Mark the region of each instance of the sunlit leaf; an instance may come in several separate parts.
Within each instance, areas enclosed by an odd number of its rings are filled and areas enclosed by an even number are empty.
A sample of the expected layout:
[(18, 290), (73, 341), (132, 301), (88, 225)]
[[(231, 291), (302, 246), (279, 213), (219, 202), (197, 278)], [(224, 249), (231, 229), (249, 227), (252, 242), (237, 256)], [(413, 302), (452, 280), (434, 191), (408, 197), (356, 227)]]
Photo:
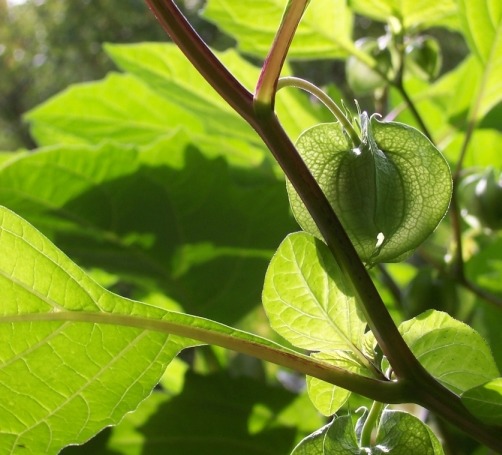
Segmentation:
[[(174, 44), (152, 43), (141, 43), (132, 45), (106, 45), (106, 51), (120, 68), (133, 74), (153, 89), (158, 95), (184, 109), (196, 117), (202, 123), (206, 132), (215, 135), (243, 140), (255, 146), (264, 147), (258, 136), (202, 77)], [(318, 122), (319, 118), (306, 103), (304, 94), (291, 90), (283, 90), (278, 97), (277, 112), (286, 131), (293, 137), (297, 137), (303, 129)], [(229, 50), (225, 52), (216, 54), (223, 63), (248, 90), (253, 91), (259, 76), (259, 68), (251, 64), (234, 51)], [(239, 1), (231, 4), (240, 5)], [(285, 67), (284, 74), (289, 71)], [(185, 123), (190, 130), (190, 125)]]
[(386, 23), (390, 18), (394, 18), (400, 21), (407, 29), (415, 27), (424, 28), (435, 25), (444, 25), (452, 27), (458, 26), (458, 8), (455, 0), (443, 0), (441, 1), (429, 0), (351, 0), (350, 5), (358, 13)]
[(360, 454), (360, 451), (353, 426), (351, 416), (336, 417), (330, 424), (323, 427), (319, 430), (308, 436), (298, 444), (290, 455), (355, 455)]
[(103, 81), (72, 86), (29, 112), (25, 117), (32, 123), (31, 132), (40, 145), (88, 143), (95, 144), (108, 139), (124, 143), (140, 145), (149, 143), (177, 128), (179, 124), (189, 124), (192, 130), (200, 133), (203, 129), (200, 120), (171, 101), (158, 96), (154, 91), (134, 76), (110, 73)]
[(43, 322), (32, 322), (22, 316), (38, 313), (42, 314), (79, 312), (98, 313), (110, 313), (148, 317), (159, 313), (152, 307), (123, 299), (107, 292), (90, 279), (62, 253), (28, 224), (8, 210), (0, 208), (0, 290), (2, 301), (0, 323), (1, 339), (10, 341), (0, 346), (0, 400), (2, 411), (2, 424), (0, 430), (0, 453), (17, 453), (23, 448), (29, 453), (54, 453), (67, 444), (84, 442), (104, 427), (118, 423), (125, 413), (131, 411), (148, 396), (169, 362), (187, 342), (179, 338), (147, 330), (110, 324), (77, 322), (69, 316), (65, 319)]
[(483, 74), (477, 89), (476, 97), (471, 108), (471, 112), (477, 120), (482, 117), (492, 108), (502, 100), (502, 6), (499, 0), (481, 0), (474, 2), (467, 0), (459, 0), (461, 18), (464, 34), (472, 50), (477, 57), (482, 68)]
[[(209, 0), (202, 15), (207, 19), (216, 23), (223, 30), (237, 40), (239, 49), (244, 53), (250, 54), (260, 57), (266, 57), (278, 28), (287, 2), (280, 0), (260, 0), (253, 2), (253, 8), (244, 2), (238, 2), (230, 0)], [(289, 58), (304, 58), (309, 59), (338, 57), (347, 55), (347, 50), (353, 47), (351, 38), (352, 20), (352, 15), (344, 0), (318, 0), (310, 3), (296, 33), (288, 54)], [(261, 19), (256, 21), (256, 13), (259, 9)]]
[(484, 383), (498, 376), (499, 373), (489, 347), (486, 342), (475, 330), (445, 313), (434, 310), (430, 310), (414, 318), (401, 324), (399, 330), (415, 355), (420, 362), (436, 379), (455, 393), (460, 393)]
[[(309, 397), (314, 405), (323, 415), (330, 416), (337, 412), (346, 402), (350, 396), (351, 392), (313, 377), (307, 377), (307, 384)], [(329, 353), (323, 352), (310, 354), (313, 357), (319, 359), (348, 371), (367, 376), (372, 376), (371, 372), (360, 364), (360, 362), (351, 352), (338, 351)]]
[(359, 350), (366, 325), (353, 297), (344, 281), (343, 275), (328, 249), (322, 242), (305, 233), (296, 233), (290, 235), (282, 242), (271, 261), (266, 275), (263, 293), (263, 303), (272, 327), (281, 335), (294, 345), (306, 349), (320, 351), (344, 350), (353, 351)]

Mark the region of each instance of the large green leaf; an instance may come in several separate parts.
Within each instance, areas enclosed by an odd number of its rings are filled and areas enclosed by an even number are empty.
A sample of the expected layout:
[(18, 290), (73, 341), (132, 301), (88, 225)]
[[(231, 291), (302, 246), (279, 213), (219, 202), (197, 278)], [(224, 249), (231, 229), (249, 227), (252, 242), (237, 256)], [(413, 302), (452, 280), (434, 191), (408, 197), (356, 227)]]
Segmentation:
[[(202, 77), (193, 67), (176, 46), (172, 44), (152, 43), (141, 43), (132, 45), (107, 45), (105, 49), (117, 65), (122, 69), (133, 74), (151, 87), (157, 94), (183, 108), (198, 118), (208, 133), (227, 138), (238, 138), (261, 147), (264, 147), (258, 136)], [(297, 137), (305, 127), (315, 124), (319, 118), (312, 109), (306, 106), (304, 95), (293, 91), (281, 91), (278, 97), (277, 111), (283, 126), (292, 137)], [(215, 54), (232, 73), (248, 90), (253, 91), (259, 77), (259, 69), (244, 59), (233, 50)], [(285, 68), (285, 74), (289, 69)]]
[(471, 108), (471, 112), (475, 119), (481, 118), (492, 108), (502, 100), (502, 3), (498, 0), (481, 0), (474, 2), (467, 0), (458, 0), (460, 8), (464, 34), (472, 50), (477, 57), (482, 68), (483, 74), (477, 89), (476, 99)]
[[(321, 124), (309, 129), (302, 134), (296, 144), (299, 152), (331, 204), (352, 241), (361, 259), (369, 265), (381, 262), (399, 261), (414, 250), (431, 234), (445, 214), (451, 197), (452, 185), (448, 164), (431, 142), (416, 129), (394, 122), (380, 122), (373, 116), (370, 120), (364, 112), (361, 117), (363, 134), (362, 143), (355, 149), (339, 123)], [(288, 182), (287, 187), (293, 212), (297, 220), (304, 230), (321, 238), (317, 226), (293, 186)]]
[[(237, 40), (239, 51), (263, 58), (267, 55), (280, 23), (287, 4), (287, 0), (262, 0), (254, 1), (251, 8), (248, 3), (231, 0), (209, 0), (202, 16), (215, 23), (220, 28)], [(352, 14), (346, 4), (346, 0), (317, 0), (310, 3), (298, 28), (288, 54), (290, 58), (312, 59), (342, 57), (347, 55), (347, 51), (353, 48), (351, 37), (352, 31)], [(257, 16), (259, 10), (260, 20), (256, 20)]]
[(140, 145), (149, 143), (161, 136), (173, 131), (179, 124), (188, 124), (195, 133), (203, 131), (201, 123), (195, 116), (178, 106), (174, 102), (160, 97), (149, 87), (133, 76), (110, 73), (103, 81), (74, 85), (29, 112), (26, 117), (32, 124), (31, 133), (40, 145), (87, 143), (96, 143), (106, 140), (112, 140)]
[(53, 147), (11, 162), (0, 170), (0, 198), (4, 204), (36, 225), (72, 257), (87, 267), (100, 267), (120, 275), (124, 280), (156, 287), (183, 304), (185, 310), (224, 321), (235, 321), (245, 315), (259, 300), (259, 292), (267, 264), (275, 247), (294, 225), (289, 213), (283, 185), (272, 176), (243, 170), (234, 179), (223, 159), (207, 159), (186, 142), (186, 135), (181, 134), (157, 143), (140, 152), (133, 148), (110, 143), (95, 147), (81, 145)]
[(390, 18), (394, 18), (403, 24), (405, 28), (424, 28), (435, 25), (446, 25), (452, 27), (458, 27), (458, 21), (457, 21), (458, 9), (455, 0), (444, 0), (440, 1), (432, 0), (350, 0), (350, 5), (358, 13), (386, 23)]
[(487, 343), (475, 330), (445, 313), (434, 310), (430, 310), (416, 317), (399, 325), (399, 330), (412, 351), (420, 362), (436, 379), (455, 393), (460, 393), (484, 383), (498, 376), (499, 373)]
[[(192, 337), (250, 354), (271, 358), (272, 354), (288, 360), (296, 356), (307, 358), (267, 340), (209, 320), (166, 310), (115, 295), (98, 285), (45, 237), (24, 220), (7, 209), (0, 207), (0, 292), (2, 299), (0, 314), (0, 337), (8, 342), (0, 345), (0, 400), (2, 411), (0, 431), (0, 453), (56, 453), (65, 445), (84, 442), (105, 426), (114, 425), (148, 395), (173, 357), (181, 348), (198, 343), (185, 337)], [(252, 423), (255, 430), (264, 426), (259, 420)]]
[(148, 396), (169, 362), (187, 342), (179, 338), (143, 329), (124, 327), (104, 323), (77, 323), (69, 318), (44, 322), (31, 322), (22, 316), (37, 314), (61, 314), (74, 312), (111, 313), (141, 317), (160, 316), (157, 309), (112, 295), (96, 284), (45, 238), (23, 220), (4, 208), (0, 209), (0, 292), (2, 299), (0, 314), (0, 331), (3, 342), (0, 346), (0, 400), (1, 406), (0, 453), (57, 453), (60, 448), (70, 443), (82, 443), (106, 426), (118, 423), (124, 414), (136, 408), (139, 402)]
[(502, 426), (502, 378), (497, 378), (484, 384), (468, 390), (462, 394), (461, 398), (463, 403), (471, 413), (484, 422), (489, 424)]
[(263, 292), (263, 303), (273, 329), (294, 345), (305, 349), (325, 352), (339, 350), (358, 352), (360, 362), (362, 356), (360, 349), (366, 324), (353, 296), (344, 280), (342, 273), (325, 244), (306, 233), (296, 233), (290, 235), (282, 242), (271, 261), (266, 274)]

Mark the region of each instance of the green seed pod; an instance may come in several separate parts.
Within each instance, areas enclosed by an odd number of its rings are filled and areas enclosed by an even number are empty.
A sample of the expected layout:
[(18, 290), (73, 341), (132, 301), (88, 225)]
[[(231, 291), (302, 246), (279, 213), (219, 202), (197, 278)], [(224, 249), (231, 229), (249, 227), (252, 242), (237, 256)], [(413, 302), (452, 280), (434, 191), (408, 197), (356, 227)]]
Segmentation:
[(480, 224), (481, 226), (494, 231), (502, 229), (502, 172), (496, 171), (493, 167), (489, 167), (482, 173), (471, 174), (460, 182), (459, 189), (460, 202), (462, 206), (462, 213), (468, 222), (472, 225)]
[[(358, 148), (353, 148), (339, 123), (318, 125), (304, 132), (297, 141), (297, 149), (321, 187), (348, 234), (362, 260), (369, 266), (382, 262), (398, 261), (409, 255), (436, 227), (448, 209), (452, 188), (451, 177), (448, 165), (440, 153), (424, 135), (415, 129), (396, 122), (380, 122), (374, 116), (370, 118), (363, 112), (361, 119), (363, 141)], [(287, 187), (293, 214), (304, 230), (322, 239), (316, 225), (289, 181)]]
[[(347, 82), (352, 91), (358, 95), (366, 95), (386, 85), (386, 81), (380, 74), (369, 67), (355, 56), (350, 56), (346, 62), (346, 72)], [(392, 57), (387, 45), (388, 40), (386, 36), (377, 39), (371, 38), (363, 38), (355, 42), (356, 46), (368, 54), (376, 60), (378, 70), (384, 74), (389, 75), (392, 68)]]
[(440, 46), (436, 39), (428, 36), (422, 36), (412, 39), (406, 46), (405, 68), (413, 74), (422, 79), (428, 81), (435, 79), (438, 75), (442, 64), (442, 58)]
[(452, 314), (457, 306), (458, 300), (458, 292), (454, 281), (447, 277), (442, 276), (428, 266), (420, 270), (404, 291), (403, 300), (405, 315), (407, 319), (414, 317), (427, 310), (432, 309), (443, 311)]

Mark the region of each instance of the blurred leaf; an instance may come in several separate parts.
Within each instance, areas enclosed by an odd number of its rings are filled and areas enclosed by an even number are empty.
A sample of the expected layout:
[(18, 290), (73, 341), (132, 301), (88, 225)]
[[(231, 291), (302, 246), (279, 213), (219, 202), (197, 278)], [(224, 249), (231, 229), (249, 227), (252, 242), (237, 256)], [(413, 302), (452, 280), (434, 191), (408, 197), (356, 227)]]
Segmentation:
[(444, 0), (440, 1), (430, 0), (349, 0), (350, 6), (358, 13), (386, 23), (391, 17), (396, 18), (403, 24), (406, 29), (419, 28), (425, 28), (433, 26), (443, 25), (455, 28), (458, 24), (457, 21), (458, 9), (455, 0)]
[[(108, 45), (104, 48), (117, 65), (122, 69), (133, 74), (153, 89), (157, 94), (189, 112), (199, 120), (207, 133), (221, 137), (241, 139), (255, 146), (264, 147), (262, 141), (254, 131), (221, 97), (201, 76), (175, 45), (158, 43), (141, 43), (133, 45)], [(316, 123), (317, 117), (312, 109), (306, 107), (304, 102), (300, 101), (305, 99), (303, 94), (291, 90), (280, 92), (277, 112), (285, 129), (294, 138), (307, 126)], [(254, 90), (259, 76), (259, 68), (251, 64), (234, 51), (230, 50), (216, 55), (240, 82), (250, 91)], [(187, 129), (192, 129), (187, 123)], [(284, 73), (289, 72), (286, 67)]]
[[(0, 453), (19, 453), (23, 448), (26, 453), (56, 453), (65, 445), (84, 442), (106, 426), (118, 423), (126, 412), (131, 411), (148, 396), (172, 358), (189, 342), (177, 337), (132, 327), (113, 325), (103, 317), (102, 323), (79, 322), (71, 317), (71, 313), (82, 312), (105, 315), (134, 315), (140, 318), (159, 317), (159, 311), (152, 307), (118, 297), (106, 291), (90, 279), (60, 251), (25, 221), (2, 207), (0, 213), (0, 290), (2, 301), (0, 324), (1, 338), (10, 342), (0, 345), (0, 401), (2, 405), (2, 425), (0, 431)], [(66, 318), (42, 321), (29, 320), (30, 314), (68, 314)]]
[(420, 362), (436, 379), (455, 393), (460, 393), (484, 383), (498, 376), (499, 373), (487, 343), (475, 330), (445, 313), (433, 310), (429, 310), (414, 318), (401, 324), (399, 330), (412, 351)]
[(502, 297), (502, 235), (498, 234), (482, 243), (483, 248), (471, 257), (466, 263), (466, 273), (470, 280), (479, 286)]
[(107, 140), (140, 145), (149, 143), (161, 136), (173, 131), (179, 124), (187, 124), (195, 132), (203, 132), (202, 124), (197, 118), (172, 102), (160, 97), (149, 87), (133, 76), (110, 73), (103, 81), (74, 85), (29, 112), (26, 117), (32, 124), (31, 133), (40, 145), (87, 143), (94, 144)]
[(462, 394), (461, 398), (463, 403), (471, 413), (484, 422), (488, 424), (502, 426), (502, 378), (497, 378), (480, 386), (468, 390)]
[(481, 118), (492, 108), (502, 100), (502, 5), (500, 0), (481, 0), (474, 2), (466, 0), (458, 0), (464, 34), (472, 50), (477, 57), (483, 69), (483, 75), (477, 90), (476, 98), (470, 109), (475, 120)]
[[(336, 413), (346, 402), (352, 393), (347, 390), (333, 385), (313, 377), (307, 377), (308, 394), (312, 402), (319, 412), (326, 416), (330, 416)], [(310, 354), (313, 358), (319, 359), (348, 371), (371, 377), (372, 373), (361, 365), (357, 358), (350, 352), (339, 351), (330, 353), (323, 352)]]
[[(287, 2), (280, 0), (255, 0), (251, 9), (247, 3), (228, 0), (209, 0), (203, 12), (203, 17), (217, 24), (217, 26), (237, 40), (239, 50), (244, 53), (263, 58), (267, 55), (282, 18)], [(352, 31), (352, 14), (345, 0), (317, 0), (310, 3), (298, 28), (288, 54), (290, 59), (314, 59), (340, 57), (346, 56), (348, 51), (353, 48), (351, 37)], [(260, 20), (256, 20), (256, 11), (260, 11)]]
[[(484, 167), (493, 166), (502, 170), (502, 154), (499, 149), (502, 143), (502, 132), (495, 129), (484, 129), (478, 128), (472, 134), (465, 157), (464, 164), (464, 168), (475, 167)], [(444, 152), (447, 158), (454, 162), (458, 159), (460, 150), (465, 139), (465, 132), (457, 132), (450, 140)]]
[(263, 303), (273, 329), (295, 346), (308, 350), (323, 351), (346, 350), (359, 353), (359, 361), (363, 357), (360, 351), (362, 340), (366, 325), (353, 297), (344, 281), (343, 275), (326, 245), (309, 234), (303, 232), (291, 234), (282, 242), (271, 261), (266, 274), (263, 295)]
[[(284, 416), (298, 400), (297, 396), (280, 388), (266, 385), (248, 378), (236, 378), (223, 373), (203, 376), (188, 373), (186, 377), (184, 390), (178, 396), (170, 397), (160, 392), (155, 392), (143, 402), (136, 412), (126, 416), (119, 426), (115, 427), (106, 444), (106, 453), (114, 453), (126, 455), (168, 453), (188, 455), (204, 453), (215, 454), (263, 454), (265, 450), (277, 453), (288, 453), (298, 438), (305, 434), (297, 429), (306, 423), (298, 421), (306, 417), (308, 431), (312, 431), (321, 422), (314, 414), (305, 409), (305, 414), (297, 413), (294, 421), (285, 421)], [(62, 453), (79, 453), (70, 448)]]
[(54, 147), (19, 159), (0, 170), (0, 197), (4, 205), (16, 211), (40, 228), (72, 257), (85, 266), (102, 268), (121, 275), (123, 279), (160, 289), (182, 304), (185, 310), (228, 322), (240, 319), (259, 301), (259, 292), (267, 263), (276, 245), (294, 225), (289, 214), (283, 183), (270, 176), (260, 176), (251, 171), (249, 179), (239, 176), (239, 182), (230, 176), (224, 160), (209, 160), (188, 145), (182, 135), (161, 142), (140, 153), (133, 148), (106, 143), (99, 147), (79, 146)]

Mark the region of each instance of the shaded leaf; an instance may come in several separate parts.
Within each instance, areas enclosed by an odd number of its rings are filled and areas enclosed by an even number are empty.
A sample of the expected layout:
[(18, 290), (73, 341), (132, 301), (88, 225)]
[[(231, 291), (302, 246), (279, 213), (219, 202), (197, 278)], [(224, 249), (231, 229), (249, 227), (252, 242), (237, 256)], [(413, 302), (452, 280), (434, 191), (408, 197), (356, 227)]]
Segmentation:
[(461, 397), (463, 403), (471, 413), (484, 422), (488, 424), (502, 426), (502, 378), (497, 378), (484, 384), (468, 390), (463, 393)]
[(410, 455), (441, 455), (444, 453), (441, 445), (438, 439), (429, 427), (416, 417), (406, 412), (389, 410), (385, 410), (380, 420), (374, 448), (371, 453), (377, 454)]
[(139, 153), (135, 148), (108, 143), (98, 147), (82, 146), (61, 146), (36, 153), (15, 161), (0, 170), (0, 194), (3, 204), (14, 210), (36, 225), (71, 256), (85, 266), (103, 268), (139, 285), (158, 288), (182, 304), (185, 310), (227, 321), (240, 319), (259, 299), (259, 291), (267, 264), (275, 246), (294, 225), (290, 217), (282, 183), (269, 174), (256, 174), (251, 170), (239, 174), (237, 179), (231, 176), (225, 161), (208, 159), (189, 146), (183, 133), (160, 142)]
[[(304, 434), (293, 424), (304, 425), (311, 430), (320, 423), (320, 418), (305, 408), (303, 413), (296, 415), (296, 421), (289, 422), (285, 416), (299, 399), (293, 393), (246, 378), (237, 378), (224, 374), (215, 374), (202, 376), (187, 374), (184, 389), (179, 395), (172, 397), (160, 392), (155, 392), (132, 414), (126, 416), (121, 424), (114, 428), (106, 444), (106, 453), (134, 454), (143, 453), (168, 453), (189, 455), (203, 452), (213, 454), (263, 454), (265, 450), (277, 453), (289, 453), (296, 440)], [(62, 453), (79, 453), (69, 448)], [(301, 418), (305, 420), (301, 423), (297, 421)]]

